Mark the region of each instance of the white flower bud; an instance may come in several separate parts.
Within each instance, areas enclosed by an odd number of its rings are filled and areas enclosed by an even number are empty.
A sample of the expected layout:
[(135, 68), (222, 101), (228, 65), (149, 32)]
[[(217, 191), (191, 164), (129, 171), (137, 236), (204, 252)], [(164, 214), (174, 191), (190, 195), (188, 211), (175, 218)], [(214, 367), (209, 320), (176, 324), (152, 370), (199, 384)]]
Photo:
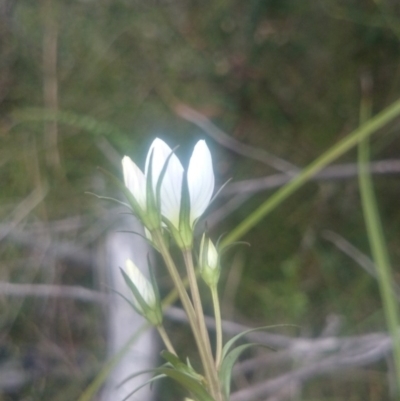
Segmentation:
[(126, 262), (125, 270), (123, 271), (125, 280), (132, 291), (133, 295), (133, 305), (138, 313), (145, 317), (149, 322), (155, 325), (159, 325), (162, 321), (162, 315), (160, 302), (158, 296), (158, 291), (154, 288), (152, 283), (144, 276), (136, 265), (128, 258)]
[(220, 270), (219, 255), (217, 250), (211, 240), (203, 234), (200, 247), (200, 272), (203, 279), (208, 286), (212, 287), (217, 285), (219, 278), (220, 274)]

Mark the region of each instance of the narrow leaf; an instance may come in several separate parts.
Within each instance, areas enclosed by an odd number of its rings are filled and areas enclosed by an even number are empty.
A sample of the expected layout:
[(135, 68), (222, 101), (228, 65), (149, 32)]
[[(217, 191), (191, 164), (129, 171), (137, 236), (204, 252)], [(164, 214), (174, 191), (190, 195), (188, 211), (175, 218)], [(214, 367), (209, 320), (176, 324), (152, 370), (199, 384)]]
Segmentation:
[(100, 171), (102, 171), (106, 176), (110, 178), (113, 184), (118, 187), (125, 196), (134, 212), (140, 215), (141, 211), (141, 209), (138, 203), (133, 195), (130, 190), (126, 187), (124, 183), (117, 178), (116, 176), (104, 169), (100, 167), (98, 167)]
[(125, 271), (121, 268), (120, 269), (121, 271), (124, 279), (126, 283), (130, 289), (133, 293), (136, 300), (142, 309), (140, 310), (137, 306), (135, 309), (139, 314), (143, 315), (147, 311), (149, 310), (149, 306), (147, 304), (144, 300), (141, 294), (138, 290), (135, 285)]
[(242, 337), (252, 332), (265, 330), (268, 329), (279, 327), (298, 327), (297, 325), (287, 324), (280, 324), (278, 325), (274, 325), (264, 326), (247, 330), (235, 336), (228, 341), (223, 348), (222, 355), (222, 359), (224, 359), (226, 355), (229, 351), (233, 344)]
[(163, 374), (160, 374), (150, 379), (143, 384), (138, 387), (124, 398), (122, 401), (126, 401), (127, 400), (134, 394), (142, 388), (149, 384), (153, 383), (153, 382), (162, 378), (167, 377)]
[(123, 385), (130, 380), (131, 380), (141, 375), (148, 373), (152, 373), (154, 372), (154, 368), (152, 369), (148, 369), (137, 372), (134, 373), (128, 376), (120, 382), (117, 386), (117, 388), (119, 388)]
[(99, 199), (104, 200), (112, 201), (122, 205), (126, 207), (130, 208), (129, 204), (128, 204), (117, 199), (111, 197), (103, 196), (87, 191), (86, 190), (85, 194), (94, 196)]
[(200, 383), (204, 380), (203, 376), (197, 373), (190, 364), (190, 363), (187, 365), (178, 358), (177, 356), (166, 350), (165, 350), (161, 352), (161, 356), (171, 364), (176, 370), (181, 372), (189, 376), (194, 379)]
[(194, 379), (186, 374), (181, 372), (174, 369), (166, 368), (159, 368), (155, 370), (162, 374), (166, 375), (177, 382), (187, 390), (195, 397), (197, 401), (215, 401), (210, 395), (204, 386)]
[(241, 354), (243, 352), (250, 347), (259, 345), (260, 344), (251, 343), (249, 344), (245, 344), (237, 347), (227, 354), (222, 363), (220, 369), (219, 376), (224, 394), (225, 394), (226, 399), (229, 399), (230, 392), (231, 376), (233, 367), (238, 358)]

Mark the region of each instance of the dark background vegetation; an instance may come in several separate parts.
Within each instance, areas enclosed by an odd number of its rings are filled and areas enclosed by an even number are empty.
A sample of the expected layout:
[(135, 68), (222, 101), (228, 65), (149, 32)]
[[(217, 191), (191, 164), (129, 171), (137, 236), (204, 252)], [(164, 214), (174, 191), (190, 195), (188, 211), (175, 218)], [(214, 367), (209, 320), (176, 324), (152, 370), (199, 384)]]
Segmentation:
[[(1, 282), (79, 285), (103, 290), (95, 266), (67, 255), (63, 259), (48, 252), (50, 244), (67, 242), (82, 250), (95, 252), (112, 223), (107, 204), (84, 194), (85, 190), (112, 196), (114, 189), (96, 169), (97, 165), (121, 175), (114, 157), (128, 154), (141, 166), (149, 145), (155, 136), (163, 137), (186, 161), (195, 141), (205, 137), (212, 152), (218, 186), (231, 177), (236, 181), (275, 174), (276, 169), (226, 150), (194, 124), (178, 116), (177, 105), (187, 105), (204, 115), (229, 135), (244, 144), (263, 149), (301, 168), (357, 127), (363, 76), (372, 83), (373, 114), (397, 99), (400, 92), (400, 3), (394, 0), (266, 0), (234, 1), (52, 0), (0, 0), (0, 276)], [(284, 323), (298, 324), (300, 329), (283, 331), (290, 335), (319, 336), (326, 326), (328, 317), (341, 317), (340, 335), (353, 335), (386, 329), (376, 281), (323, 236), (324, 230), (334, 231), (369, 256), (356, 178), (308, 183), (242, 238), (252, 245), (232, 251), (224, 264), (222, 297), (234, 303), (224, 307), (226, 317), (250, 326)], [(105, 312), (99, 305), (62, 298), (0, 296), (0, 375), (13, 369), (36, 373), (21, 385), (0, 382), (0, 400), (75, 400), (100, 369), (106, 358)], [(388, 397), (388, 381), (385, 363), (311, 380), (303, 389), (301, 400), (382, 400)], [(400, 189), (398, 175), (374, 177), (388, 246), (397, 278), (400, 259), (399, 233), (400, 213)], [(400, 148), (396, 123), (372, 138), (372, 159), (396, 159)], [(211, 230), (214, 238), (236, 226), (273, 192), (263, 190), (252, 197)], [(354, 150), (337, 162), (355, 162), (356, 154)], [(219, 210), (229, 199), (222, 195), (211, 211)], [(57, 121), (42, 111), (60, 112)], [(273, 372), (265, 371), (261, 379), (271, 378)]]

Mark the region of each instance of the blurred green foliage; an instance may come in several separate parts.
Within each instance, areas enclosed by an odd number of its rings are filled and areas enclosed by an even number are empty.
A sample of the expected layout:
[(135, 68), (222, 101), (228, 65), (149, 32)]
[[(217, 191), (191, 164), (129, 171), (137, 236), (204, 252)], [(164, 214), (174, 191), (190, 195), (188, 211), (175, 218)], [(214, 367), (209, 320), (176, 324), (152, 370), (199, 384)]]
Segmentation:
[[(400, 7), (396, 0), (325, 0), (177, 1), (99, 0), (63, 1), (0, 0), (0, 205), (1, 227), (14, 224), (20, 231), (39, 223), (49, 231), (38, 234), (42, 239), (67, 240), (94, 250), (108, 227), (107, 208), (96, 199), (83, 195), (86, 190), (110, 195), (114, 191), (96, 170), (97, 165), (120, 174), (112, 156), (127, 154), (144, 163), (144, 151), (155, 136), (162, 136), (183, 157), (197, 139), (207, 135), (175, 113), (177, 104), (184, 103), (203, 113), (236, 140), (268, 151), (302, 168), (357, 126), (361, 92), (359, 78), (367, 74), (373, 84), (372, 94), (375, 113), (391, 103), (400, 94)], [(360, 250), (369, 254), (356, 178), (344, 180), (310, 183), (290, 198), (245, 237), (252, 247), (245, 251), (243, 266), (231, 274), (241, 274), (233, 297), (235, 301), (232, 319), (251, 325), (290, 323), (301, 325), (301, 334), (320, 335), (330, 314), (343, 316), (342, 334), (382, 331), (384, 324), (376, 281), (320, 234), (325, 228), (338, 233)], [(11, 298), (0, 294), (0, 360), (22, 360), (42, 371), (40, 378), (23, 386), (23, 390), (4, 390), (0, 400), (46, 400), (59, 401), (76, 399), (101, 366), (105, 356), (104, 315), (101, 308), (73, 301)], [(49, 260), (40, 249), (21, 246), (16, 237), (5, 237), (0, 244), (0, 281), (98, 286), (97, 273), (63, 260)], [(382, 400), (388, 398), (385, 367), (380, 365), (365, 369), (354, 369), (353, 376), (319, 379), (304, 388), (303, 400)], [(399, 264), (400, 185), (397, 175), (374, 179), (388, 246), (395, 267)], [(275, 173), (271, 167), (242, 157), (207, 139), (214, 155), (215, 170), (219, 184), (231, 176), (236, 181)], [(396, 158), (399, 153), (398, 124), (392, 124), (372, 140), (372, 159)], [(215, 236), (234, 227), (270, 195), (267, 191), (254, 196), (212, 231)], [(45, 198), (20, 218), (18, 206), (36, 188), (50, 186)], [(82, 223), (70, 232), (51, 232), (53, 221), (75, 218)], [(56, 50), (55, 77), (46, 71), (44, 54), (52, 39)], [(43, 97), (46, 84), (55, 86), (55, 97)], [(225, 278), (229, 279), (229, 265), (235, 261), (235, 253), (226, 262)], [(353, 151), (340, 161), (356, 161)], [(52, 133), (57, 135), (55, 148), (48, 140)], [(53, 152), (59, 153), (59, 163), (50, 160)], [(222, 196), (214, 209), (227, 202)]]

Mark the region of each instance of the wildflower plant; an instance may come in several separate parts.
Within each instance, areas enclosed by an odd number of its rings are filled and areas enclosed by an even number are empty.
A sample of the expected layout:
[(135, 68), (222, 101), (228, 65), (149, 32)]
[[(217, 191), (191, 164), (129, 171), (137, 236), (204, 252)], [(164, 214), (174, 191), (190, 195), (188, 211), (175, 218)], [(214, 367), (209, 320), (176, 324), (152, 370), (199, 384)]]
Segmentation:
[[(221, 252), (240, 238), (285, 200), (293, 194), (326, 166), (359, 144), (359, 170), (361, 194), (369, 238), (374, 255), (386, 319), (391, 335), (396, 372), (400, 372), (400, 345), (397, 301), (392, 288), (392, 273), (369, 171), (364, 167), (368, 162), (368, 147), (367, 138), (400, 114), (400, 100), (398, 100), (342, 139), (307, 166), (289, 182), (271, 196), (229, 233), (215, 246), (207, 234), (202, 234), (197, 267), (203, 279), (211, 290), (214, 306), (216, 326), (216, 351), (212, 353), (209, 335), (206, 328), (192, 254), (197, 254), (197, 247), (193, 243), (193, 230), (197, 220), (207, 210), (214, 188), (214, 178), (210, 153), (204, 141), (200, 141), (193, 152), (187, 173), (173, 152), (160, 138), (154, 141), (147, 155), (144, 174), (127, 156), (123, 160), (124, 183), (107, 173), (126, 196), (128, 204), (112, 199), (129, 207), (144, 225), (146, 236), (153, 247), (160, 253), (184, 308), (193, 334), (202, 366), (200, 371), (196, 371), (187, 359), (185, 363), (176, 352), (159, 320), (152, 322), (158, 329), (166, 348), (161, 354), (167, 363), (153, 370), (155, 375), (145, 385), (164, 377), (170, 377), (185, 388), (191, 401), (228, 401), (230, 397), (230, 383), (233, 366), (240, 354), (255, 344), (244, 344), (235, 347), (235, 343), (246, 334), (266, 327), (248, 330), (235, 336), (223, 344), (220, 312), (217, 289), (221, 265)], [(136, 300), (132, 302), (135, 309), (146, 315), (146, 307), (154, 307), (154, 298), (144, 291), (134, 274), (124, 271), (124, 277)], [(179, 272), (169, 250), (170, 238), (175, 241), (183, 255), (190, 291), (186, 289), (184, 278)], [(115, 362), (111, 360), (80, 398), (80, 401), (90, 400)], [(156, 287), (154, 278), (151, 282), (157, 303)], [(127, 380), (145, 372), (140, 372), (129, 376)], [(147, 304), (141, 306), (141, 299)], [(154, 161), (154, 155), (160, 158)], [(145, 317), (151, 322), (150, 316)], [(103, 199), (111, 198), (97, 196)]]
[[(237, 336), (223, 347), (220, 307), (218, 296), (218, 284), (220, 273), (220, 250), (205, 233), (201, 236), (200, 247), (196, 245), (194, 239), (194, 229), (198, 220), (204, 213), (212, 200), (215, 184), (211, 154), (204, 140), (198, 141), (194, 148), (186, 172), (174, 151), (161, 138), (156, 138), (150, 146), (143, 170), (126, 155), (122, 160), (123, 184), (113, 177), (126, 196), (130, 210), (142, 222), (147, 240), (161, 255), (187, 316), (202, 365), (202, 370), (198, 372), (191, 365), (189, 360), (181, 359), (163, 326), (162, 309), (156, 281), (152, 273), (150, 281), (144, 277), (139, 268), (129, 259), (121, 270), (125, 281), (132, 293), (132, 299), (126, 299), (137, 312), (146, 318), (149, 323), (157, 328), (166, 348), (161, 354), (167, 363), (153, 370), (155, 375), (149, 382), (168, 376), (186, 389), (190, 398), (196, 401), (228, 401), (229, 397), (231, 370), (243, 347), (233, 348), (234, 342), (242, 336)], [(213, 352), (208, 331), (206, 327), (198, 281), (200, 275), (210, 289), (213, 301), (216, 324), (215, 352)], [(179, 248), (182, 254), (189, 288), (185, 287), (185, 279), (171, 254), (169, 246), (171, 242)], [(199, 255), (195, 263), (194, 255)]]

